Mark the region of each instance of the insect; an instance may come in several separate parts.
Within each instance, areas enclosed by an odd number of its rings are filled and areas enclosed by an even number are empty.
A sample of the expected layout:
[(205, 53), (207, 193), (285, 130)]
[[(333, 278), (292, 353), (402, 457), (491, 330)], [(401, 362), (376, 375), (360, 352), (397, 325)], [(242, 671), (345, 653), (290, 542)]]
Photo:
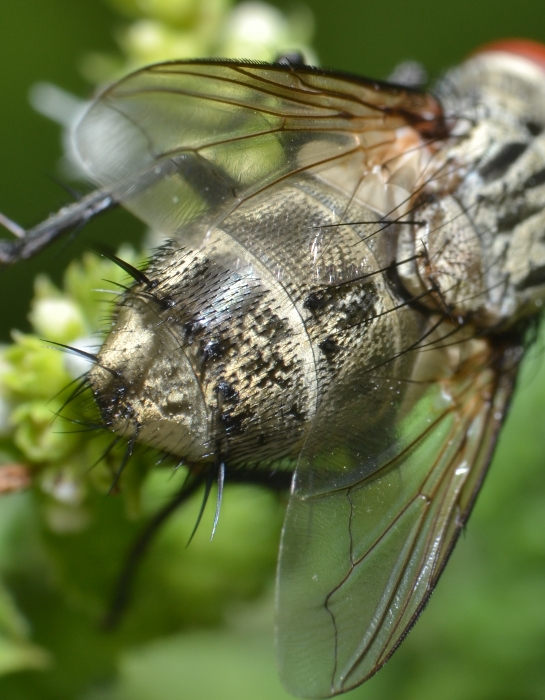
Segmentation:
[(64, 230), (119, 202), (169, 238), (143, 272), (126, 266), (135, 279), (116, 307), (110, 331), (87, 376), (106, 426), (128, 439), (128, 455), (135, 441), (153, 446), (186, 463), (195, 482), (223, 485), (224, 479), (291, 483), (277, 573), (277, 655), (281, 678), (291, 694), (320, 699), (349, 691), (375, 673), (398, 647), (427, 603), (476, 498), (506, 412), (522, 356), (545, 294), (544, 208), (545, 198), (545, 46), (514, 40), (489, 45), (444, 76), (432, 95), (412, 88), (341, 75), (298, 65), (271, 65), (222, 61), (172, 62), (143, 68), (103, 91), (74, 129), (74, 144), (83, 163), (101, 189), (49, 219), (14, 243), (2, 242), (0, 255), (6, 263), (30, 256)]

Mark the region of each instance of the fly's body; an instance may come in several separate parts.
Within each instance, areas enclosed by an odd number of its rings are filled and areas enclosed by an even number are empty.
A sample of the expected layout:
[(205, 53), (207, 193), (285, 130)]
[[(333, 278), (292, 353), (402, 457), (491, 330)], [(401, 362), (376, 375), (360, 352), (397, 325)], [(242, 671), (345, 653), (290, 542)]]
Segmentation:
[(281, 676), (288, 690), (302, 697), (328, 697), (352, 689), (378, 670), (400, 643), (427, 602), (477, 495), (509, 402), (528, 329), (545, 296), (545, 50), (508, 41), (488, 48), (445, 76), (433, 97), (412, 89), (335, 75), (308, 68), (221, 62), (170, 63), (145, 68), (109, 88), (94, 102), (75, 131), (75, 145), (85, 165), (107, 194), (170, 237), (119, 302), (108, 335), (88, 378), (106, 425), (127, 438), (153, 446), (185, 462), (197, 475), (241, 474), (261, 481), (278, 472), (294, 475), (281, 545), (277, 585), (277, 648)]
[[(393, 363), (401, 376), (410, 360), (403, 352), (406, 342), (417, 343), (427, 322), (414, 316), (408, 306), (396, 309), (402, 301), (388, 282), (386, 268), (392, 263), (390, 234), (362, 245), (362, 231), (372, 231), (372, 224), (335, 226), (335, 208), (342, 206), (336, 193), (322, 183), (305, 176), (292, 185), (280, 186), (273, 197), (256, 197), (249, 212), (234, 212), (221, 227), (209, 233), (206, 246), (197, 251), (169, 243), (159, 252), (145, 274), (155, 285), (134, 289), (123, 302), (115, 324), (102, 349), (100, 365), (117, 369), (118, 377), (99, 366), (91, 371), (90, 381), (100, 387), (98, 395), (116, 428), (176, 455), (192, 461), (226, 459), (228, 465), (265, 469), (293, 469), (318, 408), (326, 400), (332, 415), (346, 409), (344, 387), (358, 381), (362, 368), (385, 362)], [(377, 214), (355, 203), (349, 209), (350, 220), (361, 221)], [(161, 377), (172, 377), (176, 389), (165, 394)], [(313, 244), (321, 269), (318, 273), (307, 248)], [(377, 420), (374, 407), (366, 420)], [(288, 238), (285, 247), (278, 246), (282, 238)], [(135, 395), (127, 400), (126, 388)], [(237, 270), (235, 260), (245, 260)]]

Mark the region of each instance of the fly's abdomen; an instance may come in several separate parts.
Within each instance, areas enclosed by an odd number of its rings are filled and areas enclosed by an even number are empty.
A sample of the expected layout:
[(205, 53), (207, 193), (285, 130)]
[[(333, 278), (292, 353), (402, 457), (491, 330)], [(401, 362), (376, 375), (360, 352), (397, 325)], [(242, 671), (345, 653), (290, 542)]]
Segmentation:
[(396, 356), (407, 339), (399, 336), (404, 320), (384, 271), (392, 249), (386, 236), (367, 244), (364, 235), (374, 214), (359, 204), (352, 205), (349, 223), (335, 226), (343, 200), (320, 182), (307, 178), (276, 192), (274, 198), (261, 196), (227, 218), (221, 228), (210, 232), (200, 250), (186, 249), (173, 239), (157, 252), (146, 273), (148, 284), (137, 284), (124, 295), (116, 311), (112, 328), (100, 353), (99, 365), (88, 374), (106, 423), (119, 432), (191, 462), (222, 458), (232, 465), (293, 469), (308, 428), (325, 396), (333, 411), (346, 405), (345, 387), (364, 365), (373, 366)]

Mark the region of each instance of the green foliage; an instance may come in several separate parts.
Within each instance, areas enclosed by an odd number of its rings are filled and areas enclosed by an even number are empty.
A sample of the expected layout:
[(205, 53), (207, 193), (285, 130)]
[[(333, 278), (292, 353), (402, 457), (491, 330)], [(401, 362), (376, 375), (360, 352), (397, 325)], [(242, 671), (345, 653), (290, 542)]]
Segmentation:
[[(226, 489), (220, 529), (213, 543), (209, 542), (210, 522), (203, 523), (190, 547), (186, 548), (199, 505), (199, 497), (173, 517), (158, 538), (136, 581), (133, 605), (117, 631), (105, 632), (99, 627), (108, 605), (112, 586), (130, 546), (142, 524), (128, 520), (121, 497), (96, 497), (86, 502), (88, 518), (77, 530), (57, 532), (52, 530), (52, 504), (36, 494), (4, 496), (3, 506), (11, 512), (1, 520), (0, 539), (6, 544), (2, 552), (2, 572), (10, 588), (16, 592), (19, 612), (0, 598), (0, 667), (4, 672), (40, 668), (40, 673), (27, 671), (7, 676), (0, 683), (3, 698), (51, 698), (57, 700), (81, 697), (98, 683), (107, 678), (116, 688), (115, 678), (122, 662), (133, 648), (142, 650), (155, 647), (153, 640), (198, 627), (224, 624), (238, 602), (255, 598), (269, 581), (274, 569), (282, 509), (272, 495), (247, 487), (231, 487)], [(148, 508), (164, 501), (168, 493), (180, 486), (180, 478), (171, 479), (163, 472), (153, 476), (144, 489)], [(32, 638), (42, 649), (30, 645), (23, 621), (32, 620)]]

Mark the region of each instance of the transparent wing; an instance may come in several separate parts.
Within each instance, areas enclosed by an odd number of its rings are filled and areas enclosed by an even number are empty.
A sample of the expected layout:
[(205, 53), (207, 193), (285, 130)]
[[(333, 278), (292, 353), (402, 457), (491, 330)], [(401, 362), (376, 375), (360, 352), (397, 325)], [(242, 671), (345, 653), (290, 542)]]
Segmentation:
[[(256, 276), (288, 289), (301, 344), (308, 334), (308, 375), (316, 374), (313, 398), (318, 408), (299, 463), (284, 530), (278, 585), (278, 643), (281, 671), (288, 689), (301, 696), (326, 697), (356, 686), (385, 662), (426, 601), (469, 507), (484, 469), (511, 386), (510, 374), (495, 372), (489, 355), (464, 337), (461, 346), (469, 348), (454, 364), (449, 351), (436, 348), (452, 334), (396, 296), (386, 276), (393, 263), (394, 228), (380, 236), (384, 216), (398, 221), (409, 212), (428, 181), (437, 173), (435, 141), (446, 135), (440, 107), (432, 97), (418, 92), (310, 69), (223, 62), (164, 63), (141, 70), (109, 88), (95, 101), (75, 131), (76, 147), (93, 177), (147, 223), (189, 245), (201, 244), (221, 224), (233, 256), (255, 258)], [(343, 323), (331, 319), (331, 337), (318, 337), (319, 318), (338, 305)], [(336, 353), (337, 372), (326, 371), (328, 346)], [(434, 352), (426, 354), (433, 336)]]
[(199, 220), (197, 235), (201, 237), (242, 203), (285, 180), (289, 175), (318, 171), (326, 181), (384, 214), (397, 209), (399, 215), (407, 208), (426, 171), (424, 143), (432, 141), (445, 132), (441, 108), (433, 97), (419, 92), (380, 83), (340, 76), (310, 68), (245, 63), (200, 61), (167, 63), (151, 66), (130, 75), (103, 92), (86, 113), (74, 132), (75, 146), (89, 173), (145, 222), (169, 235), (182, 229), (190, 237), (189, 222)]
[[(391, 414), (373, 419), (366, 405), (373, 398), (372, 387), (381, 391), (392, 385), (393, 375), (386, 379), (387, 364), (371, 372), (373, 379), (354, 388), (360, 399), (351, 401), (352, 420), (348, 414), (334, 421), (325, 406), (318, 415), (302, 455), (284, 526), (277, 584), (277, 650), (281, 675), (288, 690), (299, 697), (330, 697), (353, 688), (375, 673), (396, 649), (427, 602), (468, 515), (485, 473), (513, 386), (516, 364), (508, 352), (499, 355), (480, 341), (468, 341), (468, 357), (460, 359), (452, 376), (445, 370), (424, 380), (417, 378), (396, 409), (398, 417), (394, 436), (391, 427)], [(433, 374), (434, 359), (424, 359), (431, 347), (422, 343), (415, 351), (422, 370), (426, 363)], [(453, 346), (444, 340), (442, 353), (452, 352)]]

